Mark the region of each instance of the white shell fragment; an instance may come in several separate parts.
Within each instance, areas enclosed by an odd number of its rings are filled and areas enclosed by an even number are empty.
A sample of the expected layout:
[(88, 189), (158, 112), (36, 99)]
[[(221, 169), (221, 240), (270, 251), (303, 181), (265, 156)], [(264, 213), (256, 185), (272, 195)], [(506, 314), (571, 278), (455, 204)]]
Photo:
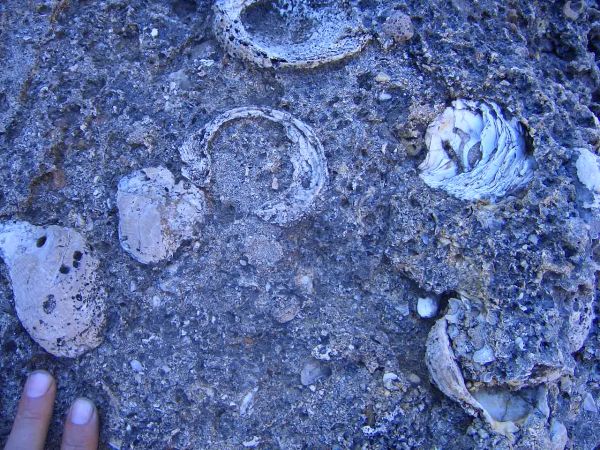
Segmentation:
[(499, 389), (495, 391), (480, 390), (472, 394), (467, 388), (461, 371), (455, 357), (447, 332), (447, 319), (444, 317), (435, 322), (428, 336), (426, 351), (426, 362), (432, 380), (439, 389), (447, 396), (460, 404), (468, 412), (473, 415), (480, 414), (496, 432), (507, 435), (511, 434), (518, 430), (517, 424), (521, 422), (526, 415), (523, 411), (530, 412), (532, 408), (525, 408), (522, 399), (509, 391)]
[(7, 265), (14, 295), (15, 308), (21, 323), (34, 340), (48, 352), (58, 357), (76, 357), (100, 345), (103, 339), (102, 333), (105, 321), (105, 294), (97, 285), (97, 275), (98, 261), (92, 254), (84, 238), (76, 230), (55, 226), (42, 227), (23, 222), (0, 223), (0, 255)]
[[(309, 2), (286, 0), (267, 2), (263, 0), (217, 0), (214, 5), (215, 17), (215, 35), (230, 54), (250, 61), (261, 67), (294, 67), (309, 68), (340, 60), (357, 53), (369, 42), (370, 36), (362, 27), (359, 19), (351, 8), (343, 2), (324, 2), (317, 8), (312, 7)], [(270, 32), (263, 33), (253, 32), (252, 27), (246, 20), (252, 9), (257, 9), (254, 15), (262, 18), (274, 14), (279, 17), (274, 22), (283, 22), (281, 33), (277, 33), (275, 39), (266, 35), (273, 34), (273, 25), (269, 25)], [(281, 36), (285, 31), (293, 35), (287, 39)], [(304, 29), (307, 23), (310, 27), (309, 31)]]
[(593, 195), (593, 201), (584, 203), (585, 208), (600, 208), (600, 158), (589, 150), (584, 148), (579, 149), (579, 156), (576, 162), (577, 176), (579, 180)]
[(122, 248), (138, 261), (144, 264), (155, 263), (171, 257), (179, 247), (183, 240), (192, 236), (195, 225), (203, 220), (206, 207), (204, 195), (198, 188), (183, 181), (176, 184), (172, 173), (166, 168), (158, 167), (139, 170), (121, 179), (118, 186), (117, 201), (119, 212), (119, 236)]
[(210, 160), (209, 146), (221, 127), (234, 120), (254, 118), (267, 120), (281, 125), (284, 129), (287, 137), (298, 149), (290, 155), (293, 168), (292, 181), (288, 189), (282, 192), (279, 199), (265, 202), (254, 212), (264, 220), (275, 224), (282, 225), (298, 220), (311, 208), (316, 198), (324, 187), (328, 177), (327, 165), (322, 144), (309, 126), (285, 112), (259, 107), (244, 107), (229, 110), (206, 125), (203, 130), (191, 136), (180, 149), (181, 160), (185, 163), (181, 174), (197, 185), (204, 186), (210, 181)]
[(442, 189), (457, 198), (468, 201), (486, 199), (493, 201), (527, 185), (533, 177), (534, 161), (532, 157), (527, 155), (523, 125), (514, 119), (510, 121), (506, 120), (497, 104), (489, 102), (477, 102), (465, 100), (456, 100), (448, 108), (429, 125), (425, 137), (428, 153), (425, 159), (419, 166), (421, 172), (420, 176), (429, 187)]

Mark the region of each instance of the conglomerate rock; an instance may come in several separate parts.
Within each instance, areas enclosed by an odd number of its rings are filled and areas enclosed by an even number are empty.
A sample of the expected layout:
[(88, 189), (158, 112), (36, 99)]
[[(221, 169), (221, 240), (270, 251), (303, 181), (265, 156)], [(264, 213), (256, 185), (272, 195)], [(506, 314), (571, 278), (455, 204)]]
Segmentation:
[[(58, 447), (63, 414), (75, 395), (94, 398), (102, 415), (101, 442), (108, 448), (318, 448), (593, 449), (599, 445), (600, 367), (597, 284), (600, 226), (598, 202), (600, 11), (594, 1), (408, 1), (101, 0), (93, 2), (4, 0), (0, 5), (0, 223), (43, 224), (45, 229), (76, 230), (93, 252), (95, 283), (106, 291), (106, 326), (78, 358), (55, 358), (28, 325), (6, 250), (0, 268), (0, 441), (9, 431), (24, 373), (42, 367), (55, 373), (60, 386), (48, 447)], [(143, 168), (159, 168), (172, 174), (164, 191), (139, 189), (166, 218), (188, 218), (181, 228), (165, 222), (151, 264), (141, 264), (120, 247), (118, 182)], [(433, 144), (452, 174), (436, 172), (437, 186), (424, 171), (440, 119), (460, 106), (474, 114)], [(172, 195), (171, 183), (201, 199), (202, 219)], [(230, 111), (254, 111), (254, 117), (238, 118), (211, 129)], [(436, 312), (419, 315), (418, 299), (436, 299)], [(190, 160), (196, 169), (209, 177), (190, 177)]]

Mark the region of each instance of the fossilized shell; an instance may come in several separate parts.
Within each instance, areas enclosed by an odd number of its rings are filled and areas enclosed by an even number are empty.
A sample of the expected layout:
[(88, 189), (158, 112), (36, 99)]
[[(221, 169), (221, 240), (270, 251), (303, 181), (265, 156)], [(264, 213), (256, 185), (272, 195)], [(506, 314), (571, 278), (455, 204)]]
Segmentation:
[(40, 227), (24, 222), (9, 222), (0, 224), (0, 254), (7, 265), (14, 295), (15, 307), (18, 317), (31, 337), (47, 351), (57, 356), (75, 357), (98, 346), (103, 340), (102, 332), (105, 321), (105, 293), (98, 287), (96, 271), (98, 264), (84, 238), (75, 230), (56, 226)]
[(328, 177), (328, 171), (323, 146), (313, 131), (309, 126), (285, 112), (267, 108), (251, 107), (243, 107), (229, 110), (206, 125), (203, 130), (191, 136), (180, 149), (181, 160), (186, 164), (182, 169), (182, 174), (191, 181), (200, 186), (206, 185), (210, 180), (210, 160), (209, 145), (223, 125), (238, 119), (256, 118), (263, 119), (280, 124), (284, 129), (287, 136), (297, 148), (290, 156), (293, 168), (292, 181), (288, 189), (284, 191), (279, 199), (266, 202), (254, 212), (264, 220), (275, 224), (282, 225), (298, 220), (311, 208), (316, 198), (324, 187)]
[[(518, 430), (517, 424), (522, 422), (531, 410), (525, 407), (526, 402), (522, 398), (525, 394), (530, 395), (528, 391), (516, 394), (506, 389), (487, 390), (482, 388), (472, 394), (466, 387), (462, 372), (456, 360), (447, 332), (447, 319), (444, 317), (435, 322), (428, 336), (426, 351), (426, 362), (432, 380), (443, 393), (460, 404), (466, 411), (473, 415), (480, 414), (496, 432), (507, 435), (511, 434)], [(500, 414), (503, 405), (505, 407), (504, 414)]]
[(425, 138), (428, 151), (426, 158), (419, 166), (421, 172), (420, 176), (426, 184), (433, 188), (440, 188), (457, 198), (464, 200), (488, 199), (494, 201), (517, 189), (524, 187), (533, 178), (534, 159), (526, 153), (525, 134), (523, 127), (518, 121), (505, 119), (498, 105), (490, 102), (477, 102), (465, 100), (457, 100), (428, 126)]
[[(326, 2), (318, 9), (312, 8), (309, 2), (281, 0), (270, 3), (264, 0), (217, 0), (214, 5), (215, 17), (215, 35), (230, 54), (250, 61), (262, 67), (280, 66), (285, 67), (300, 67), (309, 68), (340, 60), (359, 52), (368, 42), (371, 36), (363, 29), (359, 19), (350, 8), (341, 1)], [(251, 33), (244, 21), (244, 13), (251, 8), (261, 4), (268, 4), (286, 21), (288, 29), (294, 23), (308, 21), (319, 26), (307, 38), (297, 42), (271, 42), (263, 36)]]
[(600, 208), (600, 157), (591, 152), (587, 149), (581, 148), (576, 162), (577, 176), (579, 180), (592, 194), (593, 201), (584, 203), (585, 208)]
[(119, 236), (122, 248), (138, 261), (145, 264), (157, 262), (171, 257), (179, 247), (183, 240), (192, 236), (195, 225), (203, 220), (206, 208), (205, 196), (198, 188), (183, 181), (176, 184), (172, 173), (166, 168), (158, 167), (139, 170), (121, 179), (118, 186), (117, 201), (119, 212)]

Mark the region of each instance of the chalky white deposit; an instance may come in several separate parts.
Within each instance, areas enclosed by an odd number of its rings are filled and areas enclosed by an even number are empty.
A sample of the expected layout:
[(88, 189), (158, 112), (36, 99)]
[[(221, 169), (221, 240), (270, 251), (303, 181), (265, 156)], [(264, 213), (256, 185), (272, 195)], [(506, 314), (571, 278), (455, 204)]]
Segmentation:
[(593, 200), (591, 203), (587, 202), (583, 205), (587, 208), (596, 208), (600, 207), (600, 158), (596, 155), (585, 148), (581, 148), (576, 162), (577, 176), (579, 180), (593, 195)]

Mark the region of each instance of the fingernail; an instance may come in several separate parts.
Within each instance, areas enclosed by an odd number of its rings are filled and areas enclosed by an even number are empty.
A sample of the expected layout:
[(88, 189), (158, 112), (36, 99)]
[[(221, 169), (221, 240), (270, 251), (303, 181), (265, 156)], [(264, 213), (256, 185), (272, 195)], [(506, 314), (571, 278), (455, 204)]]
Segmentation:
[(52, 376), (48, 373), (44, 371), (38, 371), (30, 374), (26, 382), (25, 389), (25, 393), (27, 397), (32, 398), (38, 398), (42, 396), (47, 393), (51, 385), (53, 380)]
[(83, 425), (87, 424), (90, 420), (93, 414), (94, 410), (94, 404), (90, 400), (82, 398), (78, 398), (73, 404), (71, 408), (70, 415), (70, 421), (74, 424), (79, 425)]

